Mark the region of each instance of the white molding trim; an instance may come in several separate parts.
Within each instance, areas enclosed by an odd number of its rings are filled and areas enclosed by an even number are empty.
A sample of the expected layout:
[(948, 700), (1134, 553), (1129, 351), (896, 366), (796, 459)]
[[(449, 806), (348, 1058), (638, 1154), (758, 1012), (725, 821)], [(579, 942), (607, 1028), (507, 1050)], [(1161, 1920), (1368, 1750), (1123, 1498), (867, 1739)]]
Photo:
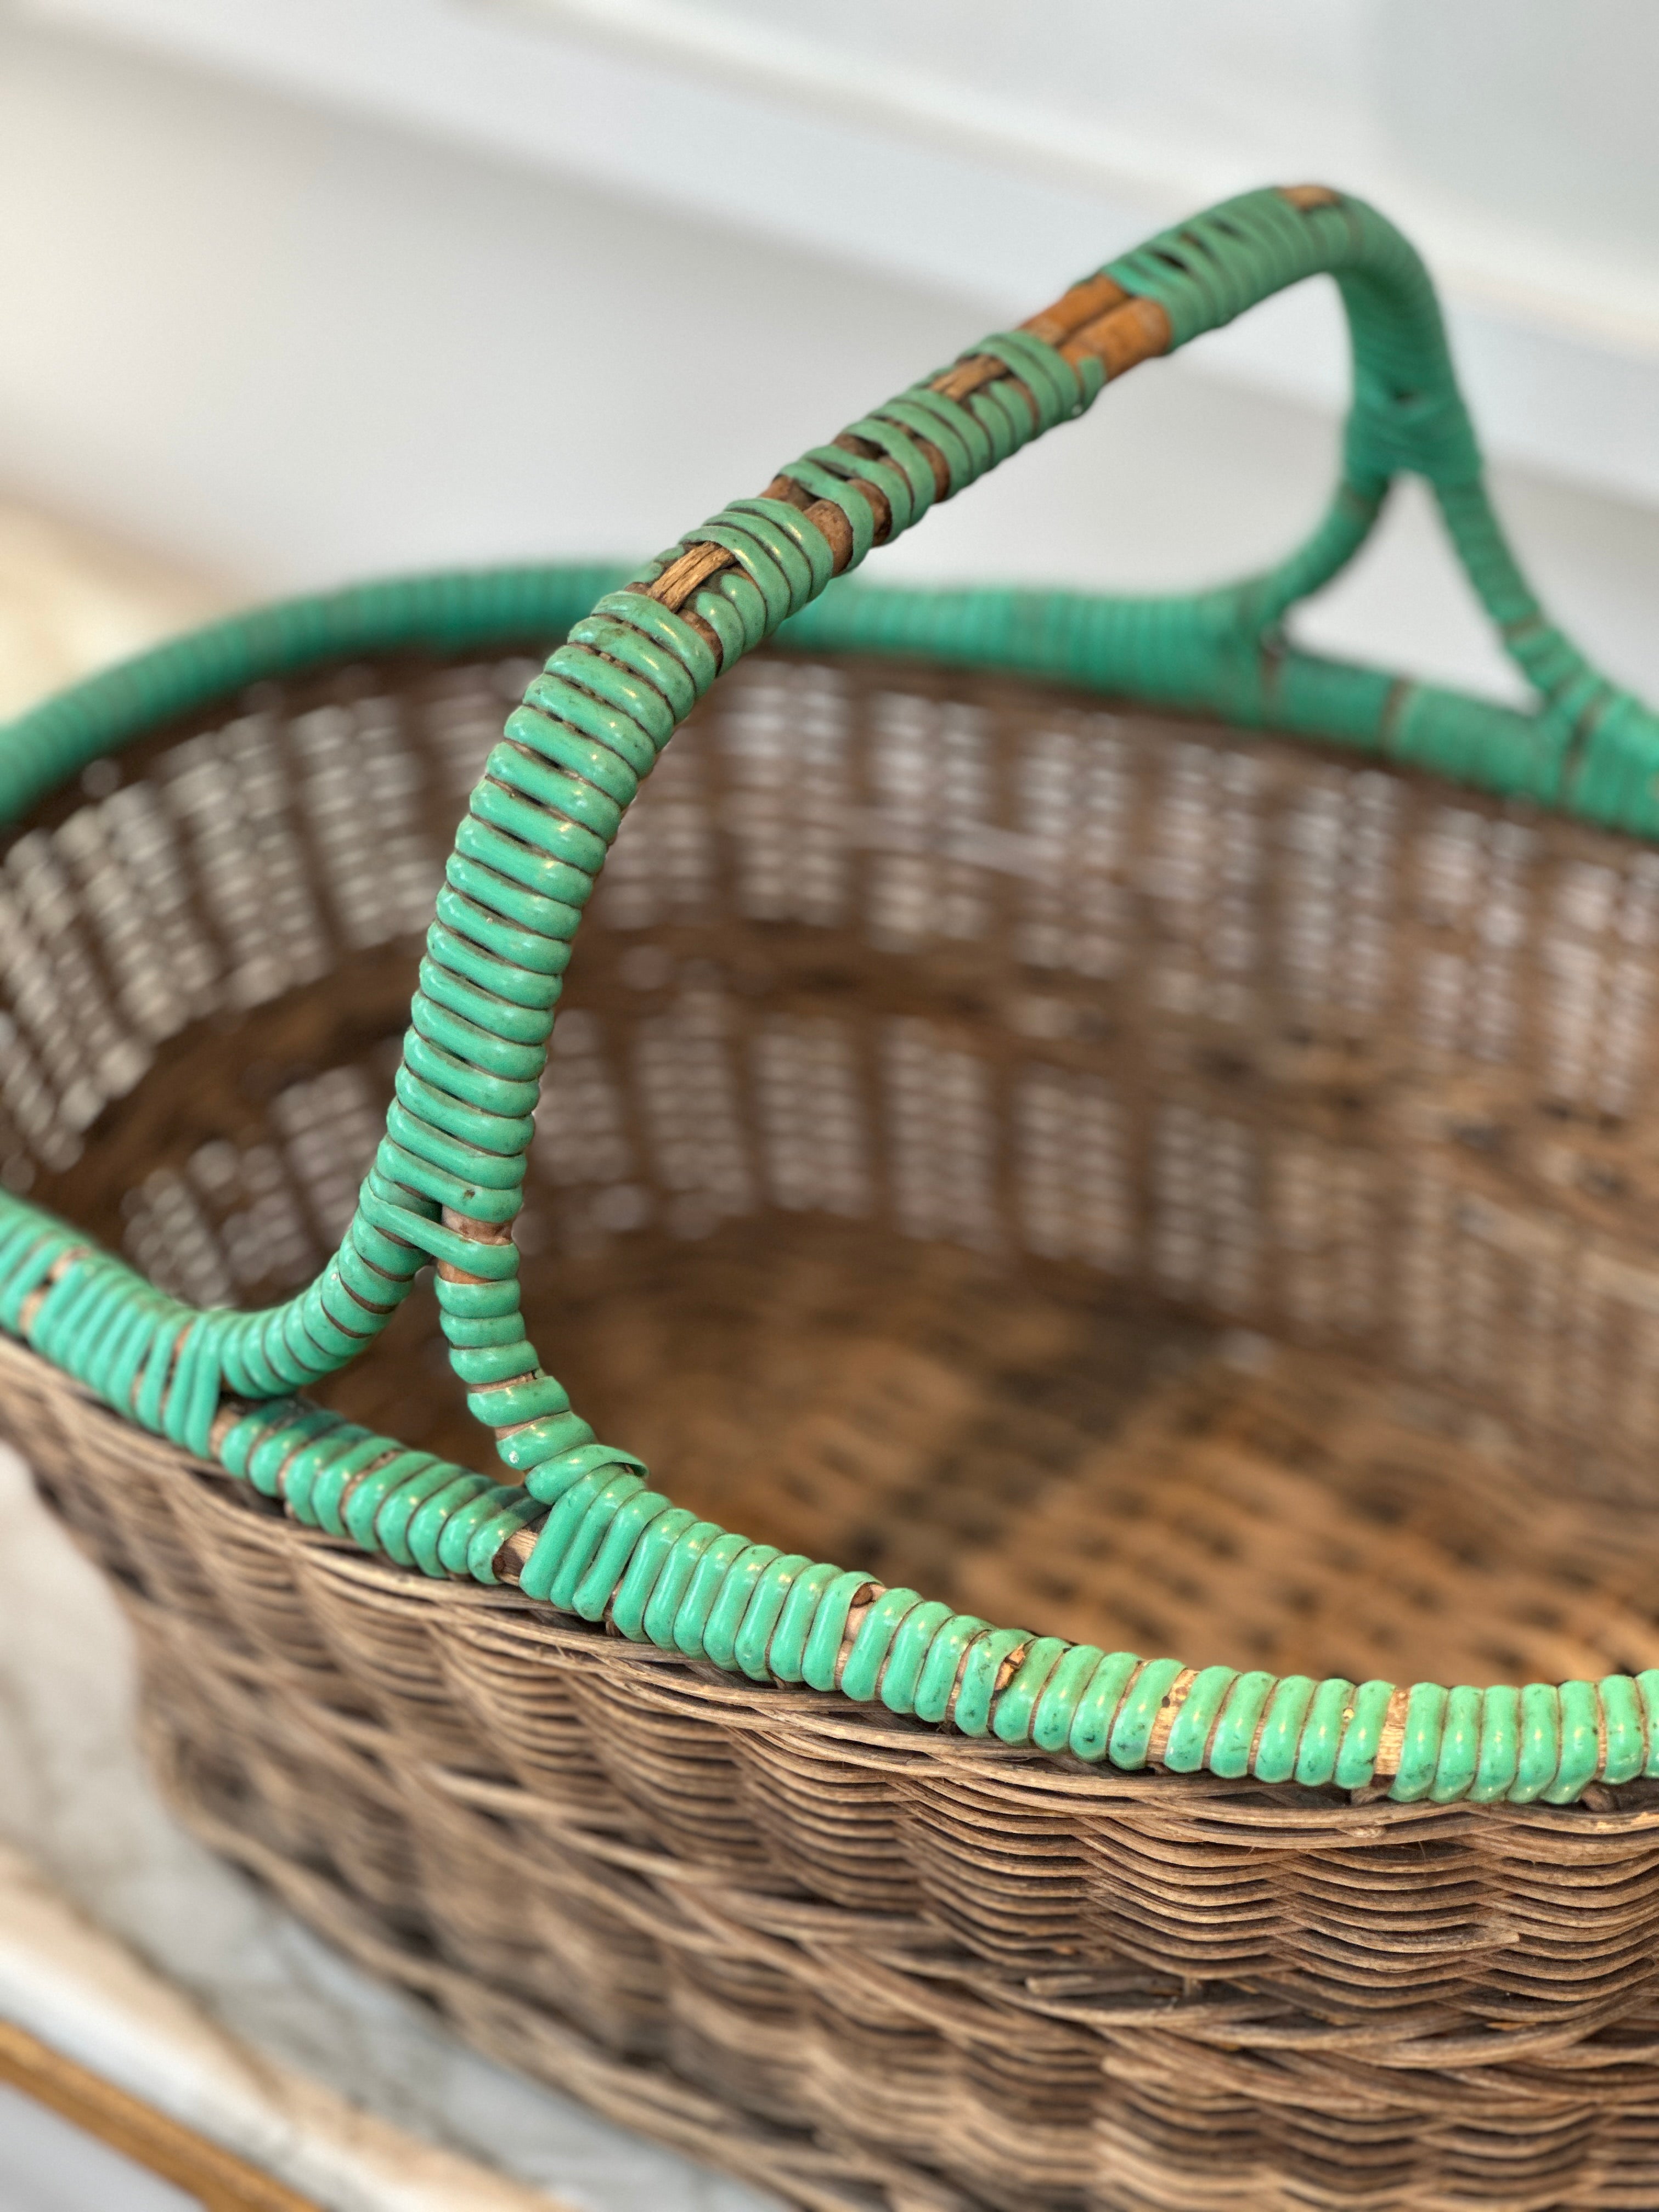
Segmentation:
[[(701, 0), (20, 0), (23, 16), (105, 35), (301, 99), (323, 102), (696, 216), (959, 298), (992, 316), (1015, 315), (1166, 220), (1264, 179), (1259, 143), (1193, 132), (1085, 128), (1073, 115), (883, 57), (854, 66), (825, 39)], [(1659, 269), (1576, 247), (1434, 194), (1395, 165), (1361, 112), (1310, 118), (1306, 167), (1371, 195), (1422, 244), (1446, 292), (1455, 340), (1489, 448), (1504, 458), (1639, 500), (1659, 502)], [(1346, 368), (1337, 322), (1322, 302), (1296, 298), (1206, 342), (1199, 367), (1331, 408), (1340, 403)]]

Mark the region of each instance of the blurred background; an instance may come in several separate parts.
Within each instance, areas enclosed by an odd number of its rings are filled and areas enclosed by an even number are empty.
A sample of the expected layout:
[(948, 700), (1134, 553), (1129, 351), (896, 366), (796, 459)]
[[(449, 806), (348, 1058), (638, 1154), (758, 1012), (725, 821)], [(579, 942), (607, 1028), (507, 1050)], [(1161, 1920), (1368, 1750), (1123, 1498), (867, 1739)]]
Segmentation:
[[(1646, 613), (1659, 562), (1659, 10), (1624, 0), (1038, 0), (1018, 9), (967, 0), (0, 0), (0, 679), (12, 700), (204, 607), (397, 568), (526, 556), (647, 554), (847, 420), (1162, 223), (1229, 191), (1313, 176), (1366, 192), (1417, 238), (1447, 291), (1456, 348), (1512, 526), (1549, 600), (1620, 677), (1659, 693), (1659, 639)], [(1317, 286), (1127, 383), (1089, 419), (937, 516), (872, 573), (884, 577), (1005, 577), (1140, 588), (1217, 577), (1275, 554), (1316, 511), (1331, 471), (1346, 360), (1333, 294)], [(1383, 542), (1302, 624), (1318, 643), (1500, 690), (1509, 683), (1408, 488)]]

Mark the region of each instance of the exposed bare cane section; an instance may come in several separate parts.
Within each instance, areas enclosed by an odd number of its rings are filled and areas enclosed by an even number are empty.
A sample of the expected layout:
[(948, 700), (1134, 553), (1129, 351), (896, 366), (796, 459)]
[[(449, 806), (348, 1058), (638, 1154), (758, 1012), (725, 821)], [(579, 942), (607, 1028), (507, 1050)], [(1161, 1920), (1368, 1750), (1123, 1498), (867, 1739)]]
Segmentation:
[[(1170, 327), (1167, 313), (1155, 301), (1133, 298), (1110, 277), (1102, 273), (1069, 289), (1057, 301), (1019, 325), (1074, 363), (1087, 357), (1102, 362), (1109, 380), (1170, 349)], [(649, 594), (675, 611), (684, 609), (696, 590), (734, 562), (735, 556), (714, 544), (695, 544), (648, 587)], [(787, 475), (773, 478), (763, 495), (784, 498), (801, 507), (830, 544), (836, 574), (845, 568), (851, 556), (854, 541), (840, 506), (802, 494)], [(1035, 410), (1027, 387), (1006, 362), (993, 355), (975, 355), (967, 357), (933, 380), (930, 388), (955, 400), (964, 399), (992, 382), (1007, 380)], [(888, 501), (876, 485), (854, 479), (874, 514), (877, 543), (885, 535)], [(949, 490), (948, 465), (939, 447), (924, 440), (921, 447), (933, 468), (940, 496)], [(844, 437), (835, 441), (855, 453), (859, 441)]]
[(1332, 187), (1316, 184), (1278, 187), (1281, 197), (1295, 208), (1302, 211), (1340, 205), (1341, 194)]

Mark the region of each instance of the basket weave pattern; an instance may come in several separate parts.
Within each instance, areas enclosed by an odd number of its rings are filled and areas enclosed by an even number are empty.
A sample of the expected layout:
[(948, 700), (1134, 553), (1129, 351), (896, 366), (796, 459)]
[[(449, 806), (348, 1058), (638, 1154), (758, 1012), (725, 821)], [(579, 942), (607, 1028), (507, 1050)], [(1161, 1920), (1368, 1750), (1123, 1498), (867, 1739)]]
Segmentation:
[(118, 1580), (143, 1653), (150, 1749), (164, 1784), (192, 1826), (369, 1967), (434, 2000), (481, 2047), (609, 2112), (813, 2206), (1070, 2206), (1200, 2211), (1241, 2204), (1634, 2206), (1651, 2186), (1659, 2081), (1647, 1963), (1659, 1914), (1659, 1817), (1535, 1809), (1352, 1806), (1213, 1780), (1077, 1772), (796, 1693), (740, 1686), (496, 1594), (426, 1583), (340, 1552), (210, 1482), (191, 1493), (175, 1457), (52, 1385), (19, 1427), (63, 1508)]
[[(1659, 2191), (1650, 2033), (1659, 1705), (1648, 1462), (1659, 1373), (1651, 1117), (1658, 876), (1659, 726), (1549, 624), (1503, 541), (1421, 264), (1363, 204), (1313, 188), (1245, 196), (1113, 264), (738, 500), (638, 574), (436, 579), (282, 608), (157, 653), (23, 718), (0, 751), (7, 1051), (0, 1063), (0, 1406), (53, 1499), (121, 1590), (139, 1632), (156, 1764), (187, 1818), (374, 1967), (433, 1996), (485, 2047), (806, 2203), (840, 2207), (1646, 2206)], [(1271, 574), (1185, 600), (823, 592), (830, 580), (1142, 362), (1322, 269), (1340, 285), (1358, 364), (1341, 486), (1314, 536)], [(1285, 641), (1280, 618), (1362, 544), (1401, 469), (1430, 479), (1456, 550), (1539, 702), (1530, 715), (1318, 659)], [(1190, 718), (1197, 708), (1330, 741), (1321, 751)], [(481, 1423), (511, 1479), (471, 1472)], [(787, 620), (794, 653), (743, 660)]]
[[(1631, 1202), (1641, 1169), (1642, 1042), (1566, 1056), (1610, 988), (1640, 995), (1652, 864), (1642, 848), (1386, 771), (1024, 684), (876, 663), (756, 660), (702, 710), (621, 839), (568, 1000), (525, 1217), (528, 1310), (613, 1430), (674, 1467), (680, 1496), (782, 1547), (849, 1557), (1000, 1618), (1290, 1672), (1445, 1667), (1472, 1680), (1646, 1668), (1659, 1654), (1637, 1510), (1652, 1254)], [(1659, 1917), (1659, 1810), (1405, 1807), (1212, 1780), (1091, 1772), (689, 1667), (527, 1603), (367, 1561), (143, 1437), (21, 1348), (6, 1352), (8, 1422), (136, 1620), (157, 1770), (189, 1821), (370, 1966), (430, 1996), (492, 2052), (807, 2203), (978, 2203), (1200, 2207), (1256, 2202), (1615, 2203), (1588, 2175), (1651, 2172), (1649, 1956)], [(264, 1299), (308, 1277), (373, 1150), (407, 987), (408, 944), (454, 805), (520, 662), (325, 673), (131, 757), (120, 790), (57, 811), (64, 854), (224, 759), (214, 808), (187, 817), (200, 855), (264, 836), (268, 866), (304, 884), (238, 1012), (203, 1008), (46, 1192), (181, 1294)], [(354, 1418), (465, 1449), (430, 1295), (416, 1292), (381, 1353), (328, 1386)], [(402, 803), (405, 860), (364, 893), (315, 779), (367, 745)], [(906, 731), (967, 757), (957, 811), (904, 839), (870, 802)], [(1012, 819), (1034, 756), (1100, 793), (1050, 816), (1060, 856)], [(1494, 866), (1528, 921), (1497, 975), (1468, 921)], [(1381, 965), (1315, 959), (1335, 897), (1377, 915)], [(1536, 1254), (1569, 1251), (1582, 1271), (1577, 1305), (1539, 1316)], [(1429, 953), (1462, 964), (1462, 1018), (1418, 991)], [(1099, 1134), (1058, 1156), (1043, 1114), (1056, 1091)], [(1482, 1052), (1496, 991), (1512, 1011), (1503, 1058)], [(934, 1141), (906, 1143), (920, 1068)], [(187, 909), (235, 976), (208, 895)], [(1551, 1402), (1537, 1376), (1598, 1363)], [(1230, 878), (1214, 844), (1259, 856)]]

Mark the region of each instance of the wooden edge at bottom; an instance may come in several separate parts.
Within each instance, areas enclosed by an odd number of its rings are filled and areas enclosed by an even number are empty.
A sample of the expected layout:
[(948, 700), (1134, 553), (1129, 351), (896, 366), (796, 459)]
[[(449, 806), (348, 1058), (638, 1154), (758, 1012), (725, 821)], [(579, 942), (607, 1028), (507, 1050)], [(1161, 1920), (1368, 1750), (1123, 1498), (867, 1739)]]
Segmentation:
[(21, 2027), (0, 2020), (0, 2079), (132, 2160), (198, 2198), (208, 2212), (319, 2212), (319, 2207), (237, 2156), (64, 2056)]

